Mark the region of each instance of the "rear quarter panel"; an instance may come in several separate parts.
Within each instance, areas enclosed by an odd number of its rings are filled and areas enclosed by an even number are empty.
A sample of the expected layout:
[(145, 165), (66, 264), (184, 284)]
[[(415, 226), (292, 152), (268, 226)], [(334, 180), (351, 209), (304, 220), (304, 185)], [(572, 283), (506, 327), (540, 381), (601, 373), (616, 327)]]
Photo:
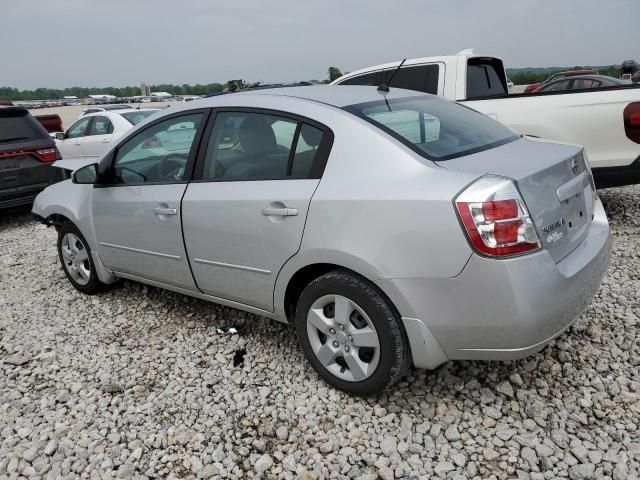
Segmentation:
[(471, 254), (471, 250), (458, 221), (452, 202), (455, 195), (479, 175), (474, 173), (448, 171), (419, 156), (373, 126), (349, 114), (342, 113), (325, 119), (315, 116), (318, 121), (323, 121), (334, 131), (334, 143), (324, 174), (311, 202), (300, 251), (285, 264), (277, 280), (275, 296), (277, 310), (283, 311), (282, 301), (288, 280), (302, 267), (315, 263), (334, 263), (351, 269), (373, 281), (391, 278), (447, 278), (455, 276), (463, 269)]

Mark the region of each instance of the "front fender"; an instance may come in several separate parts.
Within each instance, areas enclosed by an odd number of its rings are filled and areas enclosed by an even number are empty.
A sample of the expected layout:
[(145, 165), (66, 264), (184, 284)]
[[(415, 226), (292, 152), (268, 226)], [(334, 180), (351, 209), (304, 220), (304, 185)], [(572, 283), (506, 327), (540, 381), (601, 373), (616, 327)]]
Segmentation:
[(54, 215), (60, 215), (65, 217), (75, 225), (81, 232), (89, 244), (91, 250), (96, 251), (96, 242), (93, 228), (91, 222), (91, 193), (94, 185), (79, 184), (75, 184), (70, 180), (66, 180), (61, 182), (51, 185), (38, 194), (33, 203), (32, 213), (46, 220), (50, 219)]

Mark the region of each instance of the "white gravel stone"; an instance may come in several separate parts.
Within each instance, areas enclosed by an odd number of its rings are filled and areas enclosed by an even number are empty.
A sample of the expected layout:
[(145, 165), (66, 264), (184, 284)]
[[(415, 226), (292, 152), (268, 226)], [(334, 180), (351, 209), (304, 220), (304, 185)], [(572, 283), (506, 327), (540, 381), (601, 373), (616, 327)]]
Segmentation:
[[(432, 372), (418, 370), (388, 391), (371, 399), (354, 398), (326, 386), (303, 358), (291, 328), (249, 314), (128, 281), (95, 296), (87, 297), (72, 289), (61, 271), (55, 248), (55, 231), (34, 223), (26, 213), (0, 214), (0, 478), (66, 479), (243, 478), (389, 478), (508, 479), (637, 479), (640, 471), (640, 379), (638, 375), (640, 352), (640, 186), (599, 191), (606, 205), (615, 241), (609, 270), (598, 293), (573, 326), (540, 353), (518, 362), (450, 362)], [(244, 348), (244, 364), (233, 367), (234, 354)]]

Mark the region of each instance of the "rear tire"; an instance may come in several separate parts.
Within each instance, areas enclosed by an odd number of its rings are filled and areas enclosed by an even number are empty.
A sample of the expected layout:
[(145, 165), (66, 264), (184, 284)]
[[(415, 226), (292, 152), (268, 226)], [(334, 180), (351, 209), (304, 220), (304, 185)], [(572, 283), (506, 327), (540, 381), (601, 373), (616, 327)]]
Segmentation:
[(296, 308), (295, 323), (298, 339), (304, 354), (321, 377), (332, 386), (350, 393), (363, 396), (377, 394), (392, 385), (405, 375), (411, 363), (409, 343), (398, 313), (382, 293), (365, 279), (345, 270), (335, 270), (315, 279), (303, 290)]
[(71, 284), (80, 292), (91, 295), (97, 293), (102, 290), (105, 286), (99, 279), (97, 273), (91, 254), (90, 249), (87, 242), (79, 230), (74, 224), (68, 222), (63, 224), (58, 231), (58, 238), (57, 247), (60, 261), (64, 272)]

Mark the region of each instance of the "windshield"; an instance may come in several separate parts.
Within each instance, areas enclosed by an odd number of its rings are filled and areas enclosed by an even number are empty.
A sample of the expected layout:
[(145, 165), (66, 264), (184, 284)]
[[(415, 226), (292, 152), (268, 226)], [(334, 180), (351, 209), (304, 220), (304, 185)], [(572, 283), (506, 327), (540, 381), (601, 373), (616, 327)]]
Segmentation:
[(440, 99), (434, 96), (427, 95), (399, 99), (383, 100), (348, 106), (346, 110), (370, 122), (428, 159), (441, 161), (466, 155), (493, 148), (518, 139), (518, 135), (498, 122), (476, 111), (456, 103)]
[(136, 125), (157, 111), (158, 110), (140, 110), (140, 111), (121, 113), (121, 115), (133, 125)]

